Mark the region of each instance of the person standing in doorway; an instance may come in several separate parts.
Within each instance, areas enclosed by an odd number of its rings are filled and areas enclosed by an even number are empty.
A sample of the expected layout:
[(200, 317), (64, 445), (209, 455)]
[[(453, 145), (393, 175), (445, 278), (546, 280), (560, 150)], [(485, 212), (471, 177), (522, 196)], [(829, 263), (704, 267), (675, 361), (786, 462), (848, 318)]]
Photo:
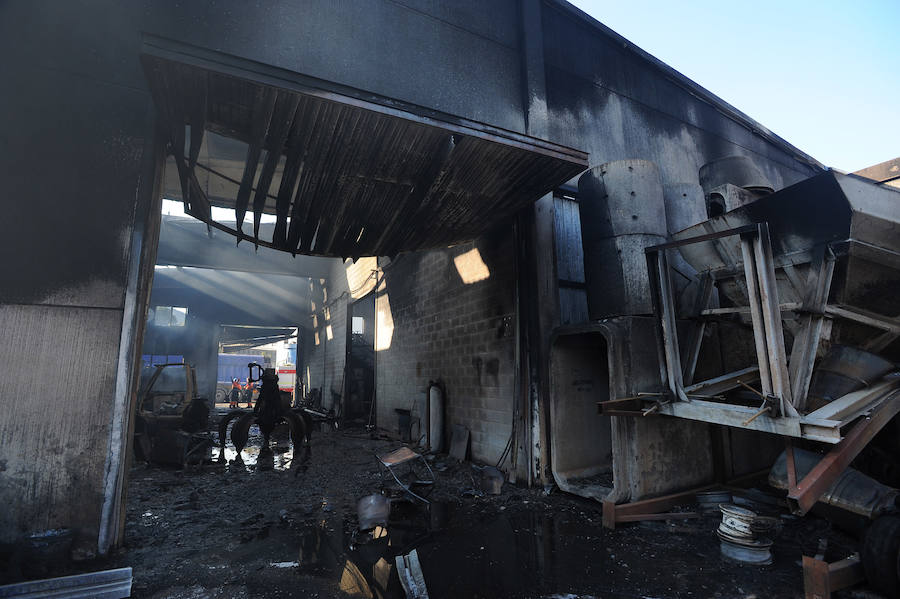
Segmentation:
[(230, 395), (230, 401), (229, 408), (234, 409), (239, 407), (239, 402), (241, 390), (241, 384), (237, 378), (233, 377), (232, 380), (232, 385)]
[(255, 383), (248, 378), (245, 387), (245, 399), (247, 403), (247, 409), (252, 408), (252, 400), (253, 392), (255, 387)]

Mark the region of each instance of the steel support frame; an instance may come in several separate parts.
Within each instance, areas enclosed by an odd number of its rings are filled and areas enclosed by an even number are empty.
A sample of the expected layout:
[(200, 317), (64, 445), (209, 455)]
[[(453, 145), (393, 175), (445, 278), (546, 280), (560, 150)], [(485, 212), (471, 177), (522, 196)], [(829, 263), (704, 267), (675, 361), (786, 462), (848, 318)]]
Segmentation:
[[(658, 317), (658, 338), (664, 365), (663, 376), (672, 398), (676, 401), (690, 401), (684, 386), (684, 380), (692, 381), (699, 347), (691, 343), (688, 368), (682, 365), (676, 327), (675, 303), (669, 273), (667, 251), (686, 245), (737, 235), (741, 237), (744, 274), (747, 282), (751, 319), (757, 356), (758, 375), (764, 396), (777, 398), (779, 415), (795, 418), (799, 417), (792, 395), (785, 348), (768, 225), (764, 222), (650, 247), (645, 250), (654, 309)], [(720, 378), (727, 378), (734, 373), (729, 373)], [(703, 386), (704, 381), (691, 386)]]
[(787, 438), (786, 461), (789, 490), (788, 495), (788, 503), (793, 513), (800, 515), (807, 513), (824, 493), (828, 490), (854, 458), (860, 453), (876, 434), (900, 412), (900, 391), (895, 391), (868, 414), (860, 419), (844, 437), (842, 441), (833, 447), (802, 479), (798, 481), (791, 439)]

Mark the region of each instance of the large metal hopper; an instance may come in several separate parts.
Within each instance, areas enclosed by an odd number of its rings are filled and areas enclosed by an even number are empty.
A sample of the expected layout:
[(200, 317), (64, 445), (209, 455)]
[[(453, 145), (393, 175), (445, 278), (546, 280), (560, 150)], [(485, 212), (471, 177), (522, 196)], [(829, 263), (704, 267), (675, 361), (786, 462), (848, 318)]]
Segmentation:
[[(787, 440), (788, 499), (796, 513), (806, 513), (858, 454), (900, 411), (900, 374), (896, 366), (900, 328), (896, 298), (900, 289), (900, 191), (853, 176), (827, 172), (674, 234), (672, 241), (645, 249), (664, 368), (660, 373), (665, 392), (601, 402), (601, 410), (612, 415), (664, 415), (783, 435)], [(711, 319), (724, 319), (732, 325), (740, 319), (752, 333), (755, 359), (744, 368), (696, 383), (693, 379), (705, 329)], [(691, 313), (679, 313), (674, 300), (670, 259), (678, 250), (704, 281), (699, 301)], [(834, 445), (808, 473), (799, 473), (792, 453), (791, 437)], [(708, 306), (713, 288), (718, 288), (721, 307)]]
[[(836, 259), (825, 311), (834, 318), (831, 341), (881, 353), (900, 332), (900, 310), (896, 299), (900, 290), (900, 191), (859, 177), (829, 171), (813, 177), (737, 209), (684, 230), (672, 236), (677, 241), (764, 222), (768, 223), (779, 299), (783, 309), (803, 309), (810, 280), (810, 269), (823, 257)], [(720, 292), (735, 306), (746, 306), (748, 301), (739, 236), (729, 236), (679, 247), (683, 257), (699, 272), (708, 272), (715, 277)], [(801, 318), (785, 318), (785, 328), (795, 335), (800, 329)]]

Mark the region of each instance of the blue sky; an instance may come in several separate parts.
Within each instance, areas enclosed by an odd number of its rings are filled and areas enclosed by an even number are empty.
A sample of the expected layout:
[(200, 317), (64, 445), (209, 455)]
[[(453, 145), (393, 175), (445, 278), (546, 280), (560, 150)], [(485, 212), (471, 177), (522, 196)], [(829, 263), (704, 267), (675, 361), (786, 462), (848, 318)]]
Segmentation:
[(859, 0), (852, 2), (790, 0), (745, 2), (700, 0), (681, 2), (655, 0), (570, 0), (573, 4), (651, 54), (676, 69), (826, 165), (849, 172), (900, 156), (900, 0)]

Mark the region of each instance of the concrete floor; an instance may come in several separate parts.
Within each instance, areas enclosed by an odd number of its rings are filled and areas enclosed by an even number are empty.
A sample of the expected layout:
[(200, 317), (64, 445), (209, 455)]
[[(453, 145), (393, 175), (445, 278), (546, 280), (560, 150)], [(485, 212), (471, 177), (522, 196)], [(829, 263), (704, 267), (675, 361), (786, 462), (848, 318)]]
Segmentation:
[[(399, 447), (394, 441), (353, 430), (314, 433), (310, 449), (296, 459), (285, 435), (276, 435), (277, 445), (273, 457), (258, 460), (258, 436), (236, 462), (234, 450), (226, 450), (227, 463), (213, 462), (187, 471), (136, 464), (130, 474), (125, 546), (106, 560), (77, 564), (78, 572), (130, 566), (134, 575), (133, 597), (171, 598), (340, 597), (404, 598), (394, 565), (395, 557), (416, 549), (431, 599), (470, 597), (597, 598), (803, 598), (800, 555), (814, 553), (820, 537), (829, 537), (829, 559), (840, 559), (855, 550), (855, 541), (832, 530), (825, 520), (782, 518), (783, 528), (774, 543), (774, 564), (757, 568), (723, 560), (714, 531), (721, 516), (626, 525), (612, 532), (601, 527), (601, 505), (553, 490), (523, 489), (507, 483), (497, 497), (479, 494), (480, 471), (468, 463), (458, 464), (442, 456), (432, 461), (437, 477), (430, 508), (398, 501), (393, 505), (390, 521), (377, 538), (357, 534), (356, 499), (379, 490), (381, 483), (374, 454)], [(855, 590), (836, 597), (875, 597)]]

